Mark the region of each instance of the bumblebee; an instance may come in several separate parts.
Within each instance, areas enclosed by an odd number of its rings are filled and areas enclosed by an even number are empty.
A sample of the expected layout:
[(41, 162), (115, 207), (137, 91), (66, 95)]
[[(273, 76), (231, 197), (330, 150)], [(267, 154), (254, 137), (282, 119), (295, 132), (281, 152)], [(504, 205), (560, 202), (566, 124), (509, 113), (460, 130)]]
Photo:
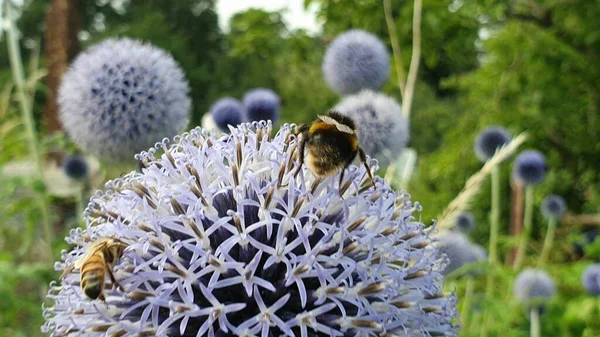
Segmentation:
[[(306, 158), (306, 163), (309, 169), (318, 177), (322, 177), (334, 175), (341, 169), (339, 180), (339, 185), (341, 189), (345, 169), (353, 162), (357, 155), (366, 168), (366, 171), (374, 187), (375, 186), (372, 174), (369, 167), (366, 162), (366, 156), (364, 150), (360, 147), (356, 133), (356, 126), (354, 121), (349, 117), (335, 111), (331, 111), (326, 115), (319, 115), (317, 120), (308, 125), (302, 125), (296, 130), (296, 134), (301, 136), (299, 142), (299, 166), (296, 173), (297, 176)], [(308, 150), (305, 158), (305, 150), (306, 146)]]
[(83, 291), (90, 299), (96, 299), (105, 300), (103, 293), (105, 282), (106, 274), (108, 274), (113, 284), (124, 290), (124, 289), (116, 279), (112, 271), (112, 266), (122, 257), (124, 249), (128, 246), (124, 242), (116, 238), (109, 237), (100, 239), (90, 245), (85, 255), (80, 258), (73, 264), (66, 268), (61, 276), (61, 280), (75, 268), (80, 269), (80, 284)]

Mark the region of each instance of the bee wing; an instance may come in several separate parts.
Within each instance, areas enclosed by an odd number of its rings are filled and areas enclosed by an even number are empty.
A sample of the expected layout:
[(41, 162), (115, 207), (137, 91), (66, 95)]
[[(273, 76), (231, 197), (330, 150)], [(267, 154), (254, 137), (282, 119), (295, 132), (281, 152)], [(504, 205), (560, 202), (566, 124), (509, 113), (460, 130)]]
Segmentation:
[(105, 241), (100, 241), (102, 242), (97, 242), (92, 244), (84, 255), (77, 260), (74, 264), (74, 267), (80, 269), (83, 264), (90, 258), (99, 251), (107, 247), (107, 242)]
[(331, 117), (324, 115), (318, 115), (318, 118), (324, 122), (328, 124), (335, 125), (337, 129), (341, 132), (347, 133), (350, 134), (354, 134), (354, 130), (348, 126), (340, 123)]

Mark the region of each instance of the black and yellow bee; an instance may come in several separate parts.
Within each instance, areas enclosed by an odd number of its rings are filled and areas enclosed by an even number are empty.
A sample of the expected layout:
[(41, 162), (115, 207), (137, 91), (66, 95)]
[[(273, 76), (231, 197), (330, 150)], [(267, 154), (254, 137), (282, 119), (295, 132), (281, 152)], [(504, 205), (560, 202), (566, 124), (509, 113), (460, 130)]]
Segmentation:
[(103, 238), (91, 244), (86, 253), (73, 264), (66, 268), (61, 277), (61, 279), (75, 269), (80, 269), (80, 284), (83, 291), (90, 299), (96, 299), (105, 300), (103, 293), (107, 273), (113, 284), (123, 290), (123, 288), (113, 275), (112, 266), (116, 261), (120, 259), (127, 244), (116, 238), (109, 237)]
[(349, 117), (335, 111), (331, 111), (326, 115), (318, 115), (318, 119), (308, 125), (303, 125), (298, 128), (296, 133), (301, 136), (299, 142), (299, 165), (297, 173), (301, 170), (302, 165), (305, 161), (305, 147), (309, 149), (306, 155), (306, 163), (309, 169), (318, 177), (322, 177), (334, 175), (341, 169), (339, 184), (341, 189), (345, 169), (353, 162), (357, 155), (365, 166), (369, 178), (375, 187), (373, 177), (369, 167), (366, 162), (366, 156), (358, 141), (355, 122)]

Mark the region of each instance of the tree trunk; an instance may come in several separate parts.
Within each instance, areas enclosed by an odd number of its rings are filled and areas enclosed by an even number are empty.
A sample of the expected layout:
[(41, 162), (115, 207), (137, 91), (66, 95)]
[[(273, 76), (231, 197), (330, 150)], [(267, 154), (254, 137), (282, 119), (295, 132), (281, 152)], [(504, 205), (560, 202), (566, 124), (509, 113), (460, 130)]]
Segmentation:
[(76, 56), (80, 49), (78, 40), (78, 36), (81, 26), (80, 20), (77, 9), (78, 0), (53, 0), (46, 17), (45, 44), (45, 58), (48, 71), (47, 81), (48, 91), (47, 99), (43, 114), (43, 120), (48, 133), (54, 133), (62, 128), (61, 124), (58, 118), (57, 95), (60, 84), (61, 77), (67, 69), (71, 60)]

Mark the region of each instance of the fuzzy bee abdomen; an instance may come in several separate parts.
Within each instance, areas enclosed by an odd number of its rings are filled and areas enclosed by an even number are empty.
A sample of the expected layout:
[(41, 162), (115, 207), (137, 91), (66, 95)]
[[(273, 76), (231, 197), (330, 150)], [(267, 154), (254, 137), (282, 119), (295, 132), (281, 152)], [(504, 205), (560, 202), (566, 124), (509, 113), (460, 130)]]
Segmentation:
[(106, 264), (99, 258), (95, 261), (91, 261), (95, 258), (93, 256), (89, 262), (85, 264), (82, 268), (81, 273), (81, 287), (86, 295), (91, 299), (95, 299), (99, 297), (102, 293), (104, 287), (106, 270)]

